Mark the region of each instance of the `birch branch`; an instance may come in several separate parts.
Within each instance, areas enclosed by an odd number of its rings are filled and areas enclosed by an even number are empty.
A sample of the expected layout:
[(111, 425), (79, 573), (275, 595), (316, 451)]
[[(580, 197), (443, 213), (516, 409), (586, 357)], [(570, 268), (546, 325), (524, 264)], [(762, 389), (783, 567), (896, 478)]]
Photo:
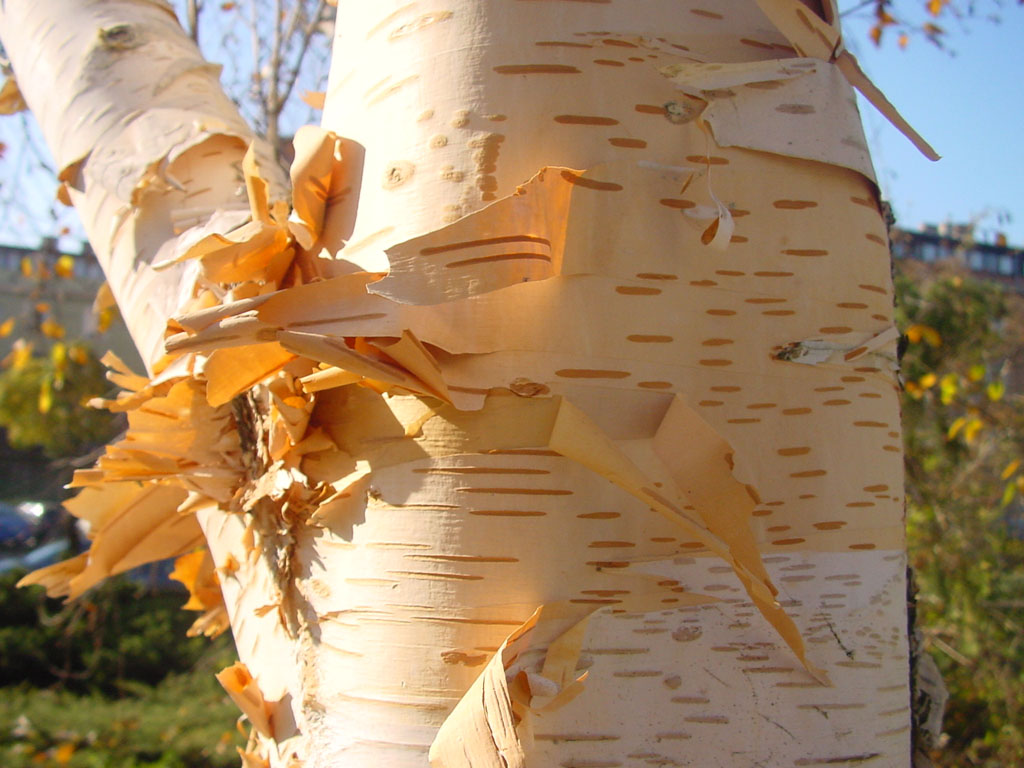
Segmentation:
[[(144, 361), (150, 368), (163, 355), (162, 340), (166, 320), (191, 298), (196, 279), (194, 270), (182, 265), (157, 273), (150, 264), (173, 255), (199, 232), (227, 231), (249, 217), (239, 165), (253, 134), (219, 86), (219, 68), (204, 61), (165, 0), (40, 0), (36, 2), (7, 2), (0, 13), (0, 35), (26, 100), (38, 120), (53, 155), (66, 198), (74, 203)], [(271, 162), (263, 163), (278, 196), (285, 185)], [(265, 143), (258, 150), (267, 155)]]

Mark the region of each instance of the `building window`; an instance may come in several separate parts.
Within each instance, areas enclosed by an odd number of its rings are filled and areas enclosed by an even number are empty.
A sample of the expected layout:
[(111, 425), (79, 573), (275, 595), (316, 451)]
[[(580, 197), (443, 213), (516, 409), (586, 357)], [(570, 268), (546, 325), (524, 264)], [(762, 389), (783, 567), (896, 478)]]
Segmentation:
[(1014, 256), (1009, 255), (1000, 255), (998, 263), (998, 271), (1000, 275), (1007, 276), (1012, 276), (1015, 272)]

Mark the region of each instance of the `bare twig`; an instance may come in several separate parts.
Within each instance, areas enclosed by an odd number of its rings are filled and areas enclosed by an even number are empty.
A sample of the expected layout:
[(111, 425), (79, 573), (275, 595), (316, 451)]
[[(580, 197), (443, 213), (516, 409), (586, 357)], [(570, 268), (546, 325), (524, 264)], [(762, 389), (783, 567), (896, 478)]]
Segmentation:
[[(282, 25), (283, 15), (282, 0), (274, 0), (274, 9), (272, 43), (268, 70), (266, 101), (266, 125), (265, 136), (272, 149), (275, 161), (279, 160), (279, 119), (283, 104), (279, 99), (279, 87), (280, 67), (282, 48)], [(301, 5), (301, 0), (297, 0), (295, 14)]]
[(264, 82), (261, 70), (260, 52), (261, 44), (259, 33), (257, 5), (257, 0), (250, 0), (250, 18), (251, 44), (253, 64), (251, 88), (260, 103), (266, 104), (266, 97), (264, 91)]
[(199, 45), (199, 31), (198, 18), (201, 5), (201, 0), (187, 0), (186, 6), (187, 24), (187, 32), (194, 42)]
[(308, 50), (311, 40), (317, 29), (321, 17), (326, 6), (326, 0), (319, 0), (314, 11), (309, 18), (307, 25), (303, 32), (302, 40), (295, 61), (283, 90), (282, 104), (286, 102), (290, 96), (298, 77), (302, 63)]
[(877, 4), (877, 0), (863, 0), (859, 4), (845, 10), (840, 13), (840, 17), (845, 17), (857, 12), (867, 7), (872, 6)]

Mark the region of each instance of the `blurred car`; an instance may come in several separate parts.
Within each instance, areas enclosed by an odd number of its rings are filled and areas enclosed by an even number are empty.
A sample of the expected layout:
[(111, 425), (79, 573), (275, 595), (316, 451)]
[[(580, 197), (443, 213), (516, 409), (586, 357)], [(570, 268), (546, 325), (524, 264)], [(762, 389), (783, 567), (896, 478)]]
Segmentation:
[[(0, 575), (19, 570), (30, 572), (59, 562), (75, 555), (88, 547), (88, 525), (70, 516), (61, 505), (49, 502), (22, 502), (16, 505), (0, 501)], [(174, 557), (136, 567), (124, 573), (123, 577), (150, 590), (181, 592), (186, 591), (182, 584), (169, 578), (174, 568)]]
[(33, 538), (36, 534), (40, 519), (18, 506), (0, 502), (0, 550), (15, 550), (30, 546)]
[(0, 574), (19, 569), (35, 570), (60, 561), (78, 549), (78, 538), (66, 523), (67, 516), (60, 506), (49, 503), (28, 501), (15, 504), (0, 502)]

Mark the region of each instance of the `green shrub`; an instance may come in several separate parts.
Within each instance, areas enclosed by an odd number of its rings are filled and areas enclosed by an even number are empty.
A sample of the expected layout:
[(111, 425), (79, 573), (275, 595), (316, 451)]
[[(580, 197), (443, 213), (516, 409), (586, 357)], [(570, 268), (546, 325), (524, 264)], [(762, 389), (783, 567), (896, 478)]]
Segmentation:
[(194, 616), (180, 609), (186, 596), (180, 592), (153, 591), (124, 579), (113, 579), (70, 604), (46, 598), (42, 588), (14, 589), (20, 574), (0, 576), (0, 702), (0, 764), (6, 768), (33, 768), (57, 765), (88, 768), (235, 768), (239, 761), (235, 748), (244, 742), (235, 725), (239, 712), (212, 675), (236, 659), (229, 637), (187, 639), (185, 633)]
[(89, 399), (110, 393), (112, 387), (106, 378), (105, 368), (87, 346), (78, 343), (69, 347), (57, 342), (47, 356), (21, 355), (0, 373), (0, 426), (6, 429), (7, 439), (12, 447), (22, 449), (40, 446), (49, 458), (74, 456), (112, 439), (123, 420), (109, 412), (88, 407), (86, 403)]
[(129, 685), (130, 693), (114, 700), (96, 693), (79, 696), (68, 691), (41, 690), (23, 686), (0, 690), (0, 763), (7, 768), (36, 768), (40, 765), (62, 765), (79, 768), (237, 768), (239, 759), (235, 748), (245, 743), (235, 724), (239, 712), (213, 677), (213, 672), (231, 661), (222, 644), (209, 652), (190, 672), (171, 675), (155, 686)]
[(1022, 371), (1015, 359), (1024, 345), (1024, 302), (994, 282), (984, 282), (954, 271), (927, 271), (920, 265), (903, 264), (916, 272), (909, 278), (897, 274), (898, 315), (903, 329), (916, 328), (902, 365), (906, 386), (903, 407), (907, 479), (908, 551), (918, 583), (917, 616), (925, 647), (937, 661), (950, 693), (944, 725), (945, 744), (932, 755), (940, 766), (999, 768), (1024, 764), (1024, 574), (1024, 542), (1013, 525), (1020, 514), (1024, 477), (1024, 400), (1020, 392)]
[(187, 638), (185, 634), (195, 616), (180, 609), (186, 598), (181, 592), (153, 591), (124, 579), (112, 579), (68, 605), (48, 598), (40, 586), (17, 590), (14, 586), (22, 573), (11, 573), (0, 577), (0, 615), (4, 616), (0, 632), (0, 686), (27, 684), (42, 687), (59, 686), (78, 693), (117, 694), (127, 682), (155, 685), (169, 673), (190, 669), (208, 649), (211, 643), (204, 638)]

